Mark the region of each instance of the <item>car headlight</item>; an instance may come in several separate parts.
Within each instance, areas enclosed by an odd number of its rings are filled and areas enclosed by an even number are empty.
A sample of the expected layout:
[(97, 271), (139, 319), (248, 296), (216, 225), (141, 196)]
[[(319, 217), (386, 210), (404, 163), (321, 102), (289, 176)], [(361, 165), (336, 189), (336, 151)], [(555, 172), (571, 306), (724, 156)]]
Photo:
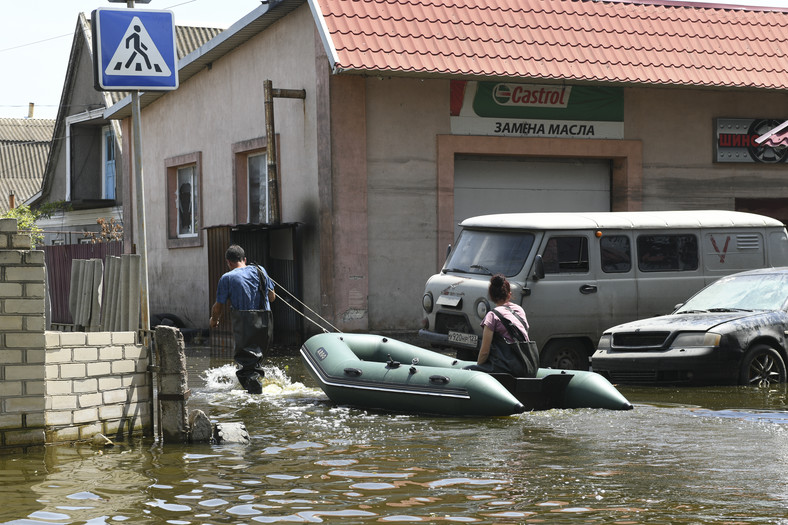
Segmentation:
[(610, 350), (611, 347), (612, 337), (610, 334), (603, 334), (600, 339), (597, 345), (597, 350)]
[(433, 296), (431, 292), (428, 292), (424, 294), (422, 301), (423, 307), (428, 314), (432, 312), (434, 303), (433, 302)]
[(713, 332), (696, 332), (694, 333), (680, 333), (675, 339), (671, 345), (673, 347), (715, 347), (720, 345), (721, 335)]
[(484, 319), (487, 313), (489, 312), (490, 308), (489, 304), (485, 298), (481, 298), (476, 301), (475, 306), (475, 310), (477, 315), (480, 319)]

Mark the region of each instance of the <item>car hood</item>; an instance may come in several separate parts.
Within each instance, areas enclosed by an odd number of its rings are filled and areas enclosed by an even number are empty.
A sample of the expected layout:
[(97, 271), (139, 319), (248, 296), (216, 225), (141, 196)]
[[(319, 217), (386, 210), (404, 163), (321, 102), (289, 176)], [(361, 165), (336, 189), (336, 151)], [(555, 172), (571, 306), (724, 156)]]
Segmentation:
[(719, 313), (674, 314), (639, 320), (616, 326), (605, 332), (667, 331), (672, 332), (677, 330), (690, 331), (707, 331), (717, 326), (725, 323), (762, 315), (764, 312), (723, 312)]

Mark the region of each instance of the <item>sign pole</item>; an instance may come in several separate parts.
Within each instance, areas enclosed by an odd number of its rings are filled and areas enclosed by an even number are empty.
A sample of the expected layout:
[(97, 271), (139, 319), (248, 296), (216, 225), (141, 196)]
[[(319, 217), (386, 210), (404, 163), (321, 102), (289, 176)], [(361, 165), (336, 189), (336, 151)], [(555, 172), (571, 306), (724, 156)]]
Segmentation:
[(134, 166), (136, 189), (137, 229), (138, 244), (137, 249), (141, 257), (141, 274), (140, 278), (141, 300), (141, 329), (147, 332), (150, 328), (149, 315), (148, 282), (147, 247), (146, 238), (144, 188), (142, 162), (141, 127), (139, 91), (132, 91), (132, 124), (133, 142), (132, 147), (134, 155)]
[[(135, 181), (136, 187), (136, 195), (138, 251), (141, 257), (141, 272), (140, 279), (141, 301), (141, 329), (146, 332), (150, 330), (149, 301), (148, 288), (149, 284), (148, 275), (146, 231), (145, 222), (144, 185), (142, 163), (141, 124), (141, 113), (139, 97), (139, 91), (132, 91), (132, 125)], [(127, 8), (134, 9), (134, 0), (127, 0)]]
[[(93, 40), (95, 87), (101, 91), (131, 91), (132, 120), (131, 125), (134, 179), (130, 186), (135, 186), (133, 204), (136, 208), (136, 251), (140, 258), (140, 328), (147, 338), (150, 326), (147, 237), (146, 233), (145, 198), (142, 161), (141, 120), (141, 110), (140, 93), (146, 91), (166, 91), (178, 89), (178, 66), (174, 19), (171, 11), (135, 10), (135, 0), (109, 0), (114, 3), (125, 3), (128, 9), (110, 9), (98, 8), (91, 13), (91, 26), (95, 36)], [(147, 4), (151, 0), (136, 0), (140, 4)]]

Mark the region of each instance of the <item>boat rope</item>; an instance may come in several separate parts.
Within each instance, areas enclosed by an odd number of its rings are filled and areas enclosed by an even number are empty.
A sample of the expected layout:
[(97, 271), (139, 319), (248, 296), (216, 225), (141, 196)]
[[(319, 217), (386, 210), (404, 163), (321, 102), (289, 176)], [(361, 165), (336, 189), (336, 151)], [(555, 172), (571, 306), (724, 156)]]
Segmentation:
[[(334, 332), (341, 333), (341, 331), (300, 300), (288, 290), (272, 278), (270, 279), (278, 288), (282, 290), (292, 299), (317, 317), (326, 324), (332, 328)], [(288, 300), (281, 301), (296, 313), (312, 323), (322, 330), (325, 333), (329, 333), (330, 331), (293, 306)]]

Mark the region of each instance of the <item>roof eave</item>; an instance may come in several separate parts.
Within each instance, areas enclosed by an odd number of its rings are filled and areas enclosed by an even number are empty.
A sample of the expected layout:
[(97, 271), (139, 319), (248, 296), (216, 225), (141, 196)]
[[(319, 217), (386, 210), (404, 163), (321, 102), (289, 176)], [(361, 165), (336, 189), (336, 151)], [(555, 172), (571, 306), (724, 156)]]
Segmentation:
[[(213, 62), (227, 55), (303, 4), (306, 0), (272, 0), (261, 5), (246, 15), (230, 27), (205, 44), (184, 57), (179, 62), (178, 74), (180, 83), (187, 81), (204, 69), (210, 67)], [(131, 116), (131, 94), (105, 111), (104, 117), (108, 119), (124, 119)], [(146, 91), (140, 93), (140, 108), (145, 107), (168, 93), (168, 91)]]

